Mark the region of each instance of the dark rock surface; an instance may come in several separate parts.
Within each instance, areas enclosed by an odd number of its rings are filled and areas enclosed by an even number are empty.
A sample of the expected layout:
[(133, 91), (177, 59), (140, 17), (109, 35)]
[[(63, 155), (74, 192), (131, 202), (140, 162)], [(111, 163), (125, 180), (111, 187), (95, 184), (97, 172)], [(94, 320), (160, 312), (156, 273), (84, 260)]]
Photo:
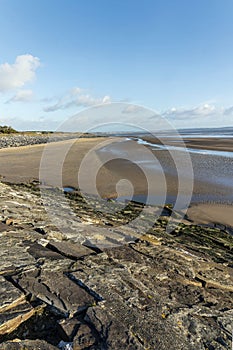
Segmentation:
[(53, 307), (57, 310), (62, 313), (67, 317), (72, 316), (84, 310), (89, 306), (93, 305), (95, 301), (93, 297), (90, 295), (82, 288), (76, 284), (65, 275), (63, 271), (53, 271), (53, 269), (45, 269), (37, 269), (25, 272), (22, 273), (13, 278), (14, 283), (23, 289), (25, 293), (29, 293), (36, 297), (42, 301)]
[(16, 339), (17, 340), (11, 341), (6, 342), (2, 344), (1, 345), (1, 349), (4, 350), (46, 350), (50, 350), (57, 349), (57, 348), (46, 342), (41, 340), (28, 340), (20, 341)]
[[(141, 210), (137, 203), (129, 204), (126, 210), (116, 216), (101, 213), (96, 202), (96, 211), (93, 198), (92, 209), (86, 205), (78, 194), (67, 197), (73, 210), (69, 218), (62, 218), (60, 210), (63, 204), (60, 200), (56, 216), (58, 222), (64, 221), (65, 229), (59, 232), (44, 206), (36, 186), (11, 186), (0, 184), (1, 221), (0, 230), (0, 349), (58, 349), (91, 350), (159, 349), (222, 350), (231, 348), (233, 310), (232, 306), (233, 286), (233, 237), (220, 228), (200, 227), (184, 221), (168, 234), (165, 229), (170, 210), (165, 208), (162, 216), (147, 233), (140, 234), (141, 226), (136, 226), (134, 238), (129, 230), (123, 224)], [(117, 232), (113, 230), (117, 223), (121, 225)], [(153, 213), (148, 215), (148, 219), (152, 218)], [(74, 221), (74, 212), (78, 215)], [(64, 208), (68, 208), (65, 201)], [(56, 197), (56, 191), (52, 194)]]

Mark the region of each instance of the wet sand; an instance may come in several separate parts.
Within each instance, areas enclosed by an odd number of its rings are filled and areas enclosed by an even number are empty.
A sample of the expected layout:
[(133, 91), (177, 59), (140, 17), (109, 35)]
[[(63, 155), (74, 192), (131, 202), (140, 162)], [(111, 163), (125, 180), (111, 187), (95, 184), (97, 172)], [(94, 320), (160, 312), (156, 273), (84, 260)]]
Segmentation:
[[(219, 151), (233, 152), (233, 138), (226, 139), (216, 138), (217, 137), (213, 138), (209, 137), (211, 138), (184, 138), (183, 140), (186, 146), (186, 147), (198, 149), (214, 150)], [(167, 143), (169, 144), (173, 144), (175, 143), (171, 141)], [(176, 147), (177, 146), (181, 145), (178, 143), (176, 143)]]
[(218, 225), (228, 226), (233, 228), (233, 207), (229, 205), (218, 204), (214, 204), (200, 203), (201, 204), (194, 205), (189, 208), (187, 214), (188, 218), (194, 222), (194, 223), (203, 224), (207, 224), (214, 223)]
[[(40, 178), (40, 168), (46, 172), (45, 185), (60, 187), (79, 187), (78, 175), (81, 162), (88, 151), (95, 149), (90, 158), (92, 166), (83, 167), (83, 191), (92, 193), (97, 189), (102, 197), (127, 197), (131, 181), (135, 196), (148, 194), (148, 176), (154, 180), (149, 192), (151, 196), (157, 197), (159, 201), (164, 194), (164, 188), (161, 184), (165, 178), (167, 201), (171, 202), (176, 199), (177, 193), (184, 197), (181, 204), (185, 204), (186, 195), (190, 190), (190, 182), (184, 165), (183, 172), (179, 176), (182, 180), (182, 188), (179, 188), (176, 168), (168, 151), (156, 150), (152, 151), (158, 162), (152, 166), (148, 162), (147, 166), (147, 177), (140, 168), (141, 145), (137, 146), (135, 142), (123, 141), (119, 143), (116, 138), (103, 138), (99, 137), (85, 139), (61, 141), (45, 145), (39, 145), (20, 147), (0, 150), (0, 173), (2, 181), (13, 183), (31, 182)], [(232, 219), (233, 215), (232, 206), (233, 201), (232, 184), (232, 160), (222, 157), (211, 157), (207, 155), (191, 155), (194, 171), (194, 186), (191, 204), (191, 208), (188, 212), (189, 217), (196, 223), (204, 223), (215, 222), (225, 224), (233, 227)], [(187, 139), (188, 146), (204, 149), (214, 149), (232, 151), (233, 147), (232, 139), (217, 140), (203, 138), (199, 139)], [(97, 174), (95, 184), (91, 180), (91, 174), (100, 163), (101, 157), (105, 165), (101, 167)], [(131, 157), (133, 149), (139, 161), (135, 163), (127, 159), (127, 153)], [(68, 150), (61, 167), (59, 157)], [(41, 159), (46, 149), (46, 161), (41, 167)], [(104, 162), (108, 153), (113, 155), (107, 163)], [(116, 185), (120, 181), (120, 185), (116, 189)], [(182, 167), (182, 155), (180, 159)], [(62, 168), (62, 174), (58, 173)]]
[(156, 145), (162, 144), (180, 147), (184, 147), (184, 144), (187, 148), (191, 148), (201, 150), (209, 150), (218, 151), (233, 152), (233, 137), (224, 138), (218, 137), (186, 137), (188, 136), (181, 137), (171, 136), (167, 137), (162, 135), (162, 136), (157, 139), (153, 137), (146, 135), (147, 136), (140, 135), (143, 139)]

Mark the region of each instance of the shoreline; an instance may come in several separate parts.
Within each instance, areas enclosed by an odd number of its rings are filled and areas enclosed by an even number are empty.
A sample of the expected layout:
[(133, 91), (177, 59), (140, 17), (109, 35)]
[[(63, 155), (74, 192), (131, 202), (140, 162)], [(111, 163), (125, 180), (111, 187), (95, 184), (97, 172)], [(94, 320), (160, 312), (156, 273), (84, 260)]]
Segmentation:
[[(101, 148), (109, 143), (112, 148), (111, 139), (114, 145), (119, 138), (93, 137), (79, 139), (77, 143), (72, 139), (55, 142), (48, 144), (30, 145), (12, 148), (8, 148), (0, 149), (0, 173), (2, 182), (11, 183), (29, 183), (34, 180), (39, 181), (39, 173), (41, 157), (45, 147), (55, 152), (48, 161), (51, 167), (47, 178), (51, 179), (51, 185), (55, 187), (69, 187), (78, 188), (77, 177), (79, 166), (83, 158), (88, 151), (96, 147), (97, 153), (94, 151), (93, 162), (97, 162)], [(205, 212), (207, 210), (210, 218), (209, 223), (213, 223), (217, 216), (219, 222), (222, 215), (222, 224), (233, 226), (230, 210), (232, 206), (229, 202), (230, 194), (229, 189), (220, 183), (217, 185), (198, 177), (194, 179), (194, 185), (193, 198), (191, 202), (191, 206), (192, 210), (188, 210), (188, 214), (195, 223), (203, 223), (207, 218)], [(123, 184), (120, 189), (120, 193), (116, 193), (115, 185), (121, 179), (129, 179), (133, 184), (136, 196), (140, 196), (145, 195), (146, 182), (142, 180), (140, 171), (135, 168), (131, 169), (128, 163), (119, 159), (104, 165), (98, 175), (96, 183), (99, 191), (104, 198), (113, 198), (119, 195), (121, 197), (127, 196), (128, 186)], [(52, 156), (61, 153), (66, 146), (71, 146), (68, 154), (63, 165), (63, 182), (61, 186), (56, 171), (56, 159)], [(168, 198), (176, 197), (178, 189), (177, 184), (177, 177), (171, 172), (166, 172), (166, 178)], [(154, 193), (149, 193), (158, 197), (164, 195), (160, 185), (161, 177), (160, 172), (152, 169), (153, 181), (159, 185), (153, 189)], [(162, 164), (164, 169), (169, 168), (170, 164), (169, 155), (167, 151), (157, 152), (155, 151), (156, 157)], [(130, 147), (129, 143), (120, 142), (120, 148), (116, 148), (117, 152), (129, 152), (131, 147), (135, 147), (135, 140)], [(87, 170), (85, 184), (86, 188), (92, 193), (92, 186), (88, 183), (89, 175)], [(183, 194), (184, 198), (183, 203), (185, 203), (186, 189), (189, 183), (186, 184), (184, 178)], [(207, 141), (204, 139), (203, 148)], [(140, 145), (138, 145), (138, 153), (140, 150)], [(202, 159), (207, 159), (207, 155)]]
[(140, 137), (144, 140), (148, 142), (154, 143), (156, 145), (162, 144), (167, 145), (173, 146), (182, 147), (185, 145), (187, 148), (191, 148), (203, 150), (224, 151), (229, 152), (233, 152), (233, 137), (224, 138), (216, 137), (197, 137), (193, 136), (187, 137), (180, 135), (180, 137), (167, 137), (163, 135), (158, 139), (154, 138), (156, 137), (151, 137), (147, 135), (140, 135)]

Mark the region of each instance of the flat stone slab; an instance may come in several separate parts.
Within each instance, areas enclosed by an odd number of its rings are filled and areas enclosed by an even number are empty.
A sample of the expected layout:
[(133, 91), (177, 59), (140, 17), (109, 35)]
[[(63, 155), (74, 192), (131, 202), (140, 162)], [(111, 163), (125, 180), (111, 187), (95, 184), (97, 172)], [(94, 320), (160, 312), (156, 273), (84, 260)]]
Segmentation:
[[(27, 237), (27, 232), (22, 238), (22, 231), (20, 230), (18, 231), (8, 232), (0, 236), (0, 257), (1, 261), (0, 268), (0, 275), (8, 275), (16, 270), (21, 268), (33, 266), (36, 262), (33, 256), (27, 251), (28, 245), (22, 241)], [(29, 236), (32, 238), (31, 234), (28, 234), (28, 238)], [(35, 241), (37, 237), (37, 234), (35, 234)]]
[(63, 319), (58, 322), (59, 326), (58, 330), (63, 340), (68, 341), (66, 342), (71, 342), (76, 334), (81, 325), (81, 322), (76, 318), (69, 318), (67, 319)]
[[(123, 246), (104, 250), (104, 253), (89, 257), (86, 261), (79, 261), (72, 266), (74, 270), (71, 274), (78, 279), (104, 299), (104, 303), (88, 309), (86, 319), (94, 326), (102, 341), (102, 347), (107, 346), (112, 350), (123, 348), (123, 344), (129, 344), (129, 349), (156, 349), (167, 350), (172, 345), (177, 349), (202, 349), (205, 343), (215, 347), (219, 340), (226, 344), (230, 344), (229, 333), (220, 327), (218, 321), (224, 317), (224, 323), (229, 324), (231, 315), (226, 311), (232, 308), (231, 290), (232, 268), (227, 268), (210, 260), (205, 260), (199, 252), (194, 253), (176, 246), (158, 245), (145, 241), (127, 246)], [(185, 329), (191, 329), (188, 340), (186, 336)], [(208, 328), (208, 333), (204, 330)]]
[[(138, 350), (153, 349), (143, 345), (136, 337), (141, 335), (136, 333), (132, 332), (126, 327), (124, 322), (116, 315), (118, 314), (111, 313), (111, 310), (107, 308), (96, 307), (88, 310), (86, 315), (85, 320), (94, 326), (99, 335), (100, 341), (100, 345), (99, 349), (107, 349), (116, 350), (121, 349), (134, 350)], [(78, 344), (78, 338), (77, 336), (73, 344)], [(78, 347), (74, 349), (80, 350), (84, 348), (76, 346)], [(157, 349), (162, 349), (161, 347)]]
[(0, 336), (5, 335), (10, 333), (17, 328), (20, 324), (24, 322), (34, 315), (36, 311), (25, 299), (25, 295), (21, 292), (11, 283), (7, 281), (0, 275)]
[(53, 249), (69, 258), (74, 259), (79, 259), (92, 254), (92, 255), (96, 253), (92, 250), (78, 243), (74, 243), (67, 241), (50, 241), (47, 246), (48, 247), (51, 249)]
[(24, 299), (25, 301), (25, 296), (20, 290), (13, 286), (13, 284), (7, 281), (4, 277), (0, 276), (0, 312), (10, 309), (12, 306), (13, 305), (17, 305), (17, 303), (21, 303)]
[(84, 310), (91, 305), (95, 304), (95, 299), (82, 288), (70, 279), (60, 271), (58, 272), (54, 271), (42, 271), (35, 269), (30, 271), (26, 272), (14, 277), (14, 280), (25, 292), (30, 293), (35, 296), (39, 299), (63, 313), (67, 316), (71, 316)]
[(6, 232), (11, 230), (11, 229), (7, 224), (0, 222), (0, 234), (2, 232)]
[(60, 260), (65, 258), (60, 254), (49, 249), (36, 242), (34, 243), (27, 243), (29, 244), (29, 248), (27, 250), (28, 253), (36, 259), (43, 259)]
[[(88, 349), (93, 346), (96, 342), (96, 340), (90, 328), (85, 324), (81, 324), (78, 329), (77, 333), (74, 338), (73, 343), (73, 350), (81, 350)], [(92, 348), (95, 349), (99, 349), (96, 347)]]
[(53, 346), (53, 345), (46, 342), (47, 341), (39, 340), (23, 340), (15, 339), (17, 340), (9, 341), (5, 342), (1, 344), (1, 350), (57, 350), (57, 347)]

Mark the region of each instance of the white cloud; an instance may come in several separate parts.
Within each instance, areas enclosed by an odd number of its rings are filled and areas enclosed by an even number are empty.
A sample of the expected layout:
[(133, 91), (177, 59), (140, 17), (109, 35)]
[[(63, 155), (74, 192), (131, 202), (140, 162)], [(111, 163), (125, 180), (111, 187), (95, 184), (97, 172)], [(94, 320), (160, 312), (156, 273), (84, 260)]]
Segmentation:
[(19, 88), (23, 87), (26, 83), (31, 82), (35, 77), (35, 73), (36, 69), (40, 66), (40, 62), (39, 58), (33, 56), (28, 54), (22, 55), (16, 57), (15, 63), (12, 64), (6, 63), (0, 65), (0, 92), (2, 93), (10, 91)]
[(142, 107), (137, 105), (129, 104), (122, 112), (122, 113), (127, 114), (135, 113), (139, 112), (145, 108)]
[(110, 96), (106, 95), (108, 96), (104, 96), (104, 98), (103, 98), (101, 103), (106, 104), (107, 103), (111, 103), (111, 99)]
[(172, 108), (162, 113), (161, 115), (176, 127), (183, 128), (183, 127), (187, 128), (194, 127), (215, 127), (228, 126), (233, 125), (233, 107), (225, 107), (214, 105), (215, 104), (204, 103), (204, 104), (191, 108)]
[(33, 98), (33, 91), (31, 90), (19, 90), (11, 99), (7, 101), (7, 103), (16, 102), (30, 102)]
[(105, 96), (101, 98), (96, 98), (92, 96), (89, 94), (85, 94), (83, 89), (79, 88), (80, 87), (76, 87), (72, 89), (69, 92), (59, 99), (57, 101), (55, 104), (48, 106), (47, 105), (44, 109), (45, 112), (52, 112), (54, 111), (67, 109), (71, 107), (89, 107), (101, 104), (106, 104), (111, 102), (111, 100), (110, 96)]
[(216, 106), (205, 103), (196, 107), (190, 108), (176, 108), (174, 107), (168, 110), (161, 114), (166, 118), (170, 118), (174, 120), (179, 119), (193, 119), (201, 117), (209, 117), (212, 115), (220, 114), (224, 113), (222, 108), (217, 108)]
[(70, 90), (70, 94), (71, 94), (75, 96), (79, 94), (83, 93), (84, 90), (78, 87), (74, 87), (74, 88)]

